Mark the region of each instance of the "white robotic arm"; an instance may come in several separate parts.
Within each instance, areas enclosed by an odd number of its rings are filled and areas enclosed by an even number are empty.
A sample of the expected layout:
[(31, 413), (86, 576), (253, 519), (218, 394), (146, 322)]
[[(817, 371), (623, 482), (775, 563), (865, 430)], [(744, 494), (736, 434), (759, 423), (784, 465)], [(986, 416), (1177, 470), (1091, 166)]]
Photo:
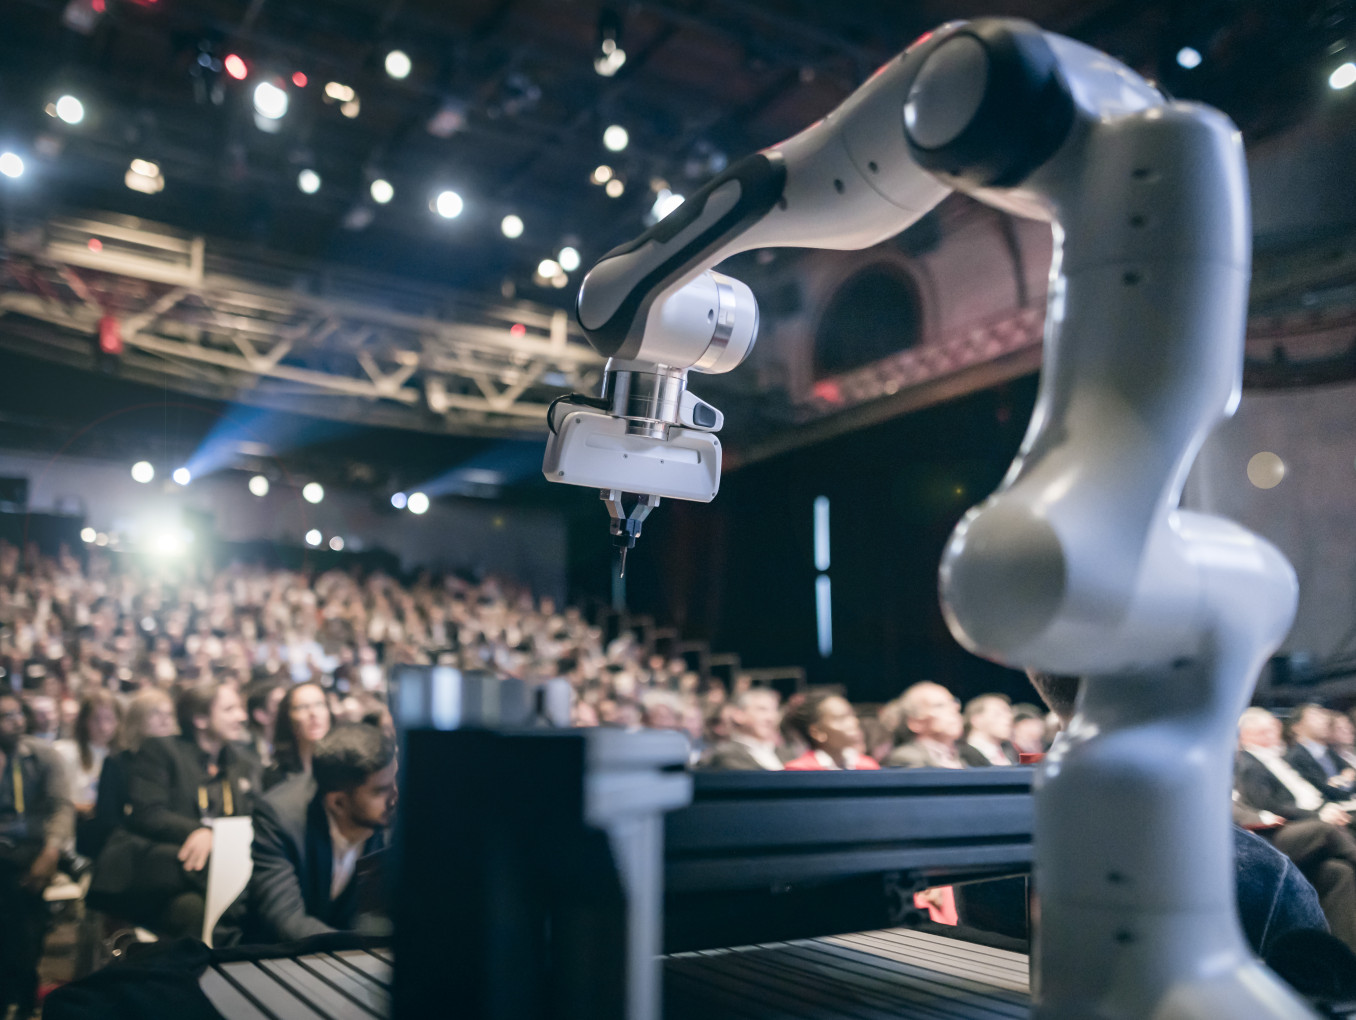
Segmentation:
[[(609, 357), (602, 398), (574, 397), (554, 408), (544, 471), (549, 479), (600, 488), (623, 551), (661, 496), (709, 501), (718, 489), (720, 414), (685, 390), (688, 372), (727, 372), (745, 358), (756, 336), (757, 311), (748, 289), (709, 268), (734, 252), (775, 244), (855, 249), (897, 234), (954, 189), (1013, 213), (1049, 221), (1055, 233), (1041, 390), (1023, 448), (999, 490), (958, 525), (940, 566), (943, 607), (951, 631), (970, 649), (999, 663), (1086, 677), (1077, 717), (1036, 775), (1036, 872), (1041, 908), (1034, 958), (1038, 1020), (1196, 1020), (1313, 1017), (1309, 1009), (1250, 955), (1236, 918), (1229, 806), (1235, 726), (1261, 664), (1285, 636), (1296, 606), (1294, 573), (1276, 549), (1230, 522), (1177, 509), (1185, 476), (1206, 434), (1238, 404), (1250, 255), (1246, 170), (1238, 131), (1217, 110), (1171, 101), (1123, 65), (1086, 46), (1011, 19), (946, 24), (888, 63), (831, 115), (785, 143), (738, 163), (643, 236), (609, 254), (588, 274), (579, 298), (579, 319), (594, 347)], [(628, 512), (622, 493), (639, 494)]]

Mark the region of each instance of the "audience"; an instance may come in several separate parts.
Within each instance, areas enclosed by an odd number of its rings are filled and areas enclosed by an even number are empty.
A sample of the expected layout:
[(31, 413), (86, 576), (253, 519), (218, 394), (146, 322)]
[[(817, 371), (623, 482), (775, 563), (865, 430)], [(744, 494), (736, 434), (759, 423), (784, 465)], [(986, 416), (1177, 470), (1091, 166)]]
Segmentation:
[(963, 765), (974, 767), (1014, 765), (1018, 763), (1018, 753), (1011, 742), (1014, 715), (1010, 700), (1003, 694), (983, 694), (968, 701), (964, 709), (965, 739), (958, 749)]
[(791, 771), (851, 770), (878, 770), (881, 766), (864, 752), (864, 737), (859, 719), (846, 699), (832, 690), (810, 691), (787, 712), (784, 723), (808, 748), (803, 754), (785, 763), (785, 769)]
[(11, 692), (0, 690), (0, 1017), (12, 1006), (15, 1016), (27, 1017), (36, 1003), (38, 962), (41, 956), (48, 912), (42, 894), (56, 873), (62, 853), (74, 836), (74, 814), (60, 757), (48, 742), (23, 734), (24, 716), (20, 699)]
[(702, 761), (703, 767), (715, 769), (783, 771), (786, 767), (787, 757), (780, 740), (780, 695), (773, 688), (752, 687), (735, 696), (722, 710), (729, 733), (729, 738), (717, 741), (707, 752)]
[(294, 774), (309, 774), (315, 745), (330, 731), (333, 719), (324, 687), (308, 680), (287, 689), (276, 709), (272, 745), (274, 763), (263, 773), (263, 789), (267, 791)]
[(357, 884), (353, 879), (358, 858), (383, 848), (396, 803), (395, 743), (375, 727), (361, 724), (338, 726), (315, 745), (310, 773), (297, 773), (259, 799), (254, 810), (253, 872), (250, 884), (252, 940), (266, 942), (286, 941), (320, 933), (354, 928), (358, 904)]
[(910, 686), (899, 699), (902, 730), (897, 736), (903, 740), (890, 754), (885, 763), (888, 767), (933, 767), (960, 768), (965, 767), (956, 748), (964, 727), (959, 703), (953, 694), (942, 685), (929, 681), (923, 681)]
[(1239, 750), (1236, 767), (1236, 786), (1244, 802), (1253, 808), (1286, 819), (1318, 818), (1332, 825), (1347, 826), (1351, 821), (1350, 815), (1329, 797), (1328, 792), (1305, 779), (1287, 759), (1282, 722), (1264, 708), (1250, 708), (1243, 713), (1239, 723)]

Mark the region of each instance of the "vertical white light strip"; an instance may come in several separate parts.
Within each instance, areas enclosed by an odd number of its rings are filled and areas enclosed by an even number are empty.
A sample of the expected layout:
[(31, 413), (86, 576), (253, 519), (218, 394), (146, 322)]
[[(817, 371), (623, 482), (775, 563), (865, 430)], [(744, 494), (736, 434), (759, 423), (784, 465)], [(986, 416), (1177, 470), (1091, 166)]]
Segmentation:
[(449, 667), (437, 667), (432, 672), (433, 683), (431, 712), (434, 729), (450, 730), (459, 726), (462, 714), (460, 672)]
[(824, 658), (830, 657), (832, 651), (831, 588), (831, 581), (827, 575), (821, 574), (816, 578), (816, 611), (819, 654)]
[(816, 570), (821, 572), (829, 570), (830, 564), (829, 499), (825, 496), (819, 496), (814, 501), (813, 507), (814, 513), (814, 558)]

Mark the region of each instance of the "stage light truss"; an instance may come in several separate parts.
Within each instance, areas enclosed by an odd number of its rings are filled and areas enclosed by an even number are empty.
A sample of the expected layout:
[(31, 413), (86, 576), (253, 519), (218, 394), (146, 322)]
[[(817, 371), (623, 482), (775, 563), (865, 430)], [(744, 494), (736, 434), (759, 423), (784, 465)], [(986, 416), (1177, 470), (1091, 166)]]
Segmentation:
[(8, 230), (0, 282), (0, 344), (32, 354), (76, 364), (98, 364), (94, 338), (112, 334), (122, 343), (115, 369), (125, 376), (212, 397), (373, 424), (461, 434), (522, 435), (544, 432), (547, 404), (558, 393), (595, 389), (603, 362), (574, 329), (566, 312), (537, 306), (495, 306), (478, 299), (361, 274), (263, 264), (211, 252), (203, 240), (137, 222), (61, 219)]

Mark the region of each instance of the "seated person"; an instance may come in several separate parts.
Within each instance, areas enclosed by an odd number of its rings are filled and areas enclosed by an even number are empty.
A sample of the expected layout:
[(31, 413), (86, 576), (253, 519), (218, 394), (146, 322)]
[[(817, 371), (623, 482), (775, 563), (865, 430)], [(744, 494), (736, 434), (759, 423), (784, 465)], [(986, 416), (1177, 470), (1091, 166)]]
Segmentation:
[(1327, 799), (1344, 799), (1351, 796), (1353, 784), (1356, 780), (1356, 772), (1339, 759), (1328, 746), (1332, 731), (1332, 712), (1318, 704), (1308, 703), (1298, 707), (1293, 714), (1290, 727), (1291, 745), (1284, 753), (1285, 760), (1309, 783), (1321, 791)]
[(151, 687), (138, 692), (128, 704), (115, 741), (115, 748), (106, 758), (100, 773), (92, 828), (90, 857), (97, 858), (110, 835), (121, 825), (128, 810), (128, 779), (132, 762), (147, 738), (173, 736), (177, 731), (173, 699), (166, 690)]
[(701, 763), (704, 768), (730, 770), (757, 770), (780, 771), (784, 769), (787, 757), (779, 741), (780, 717), (780, 696), (776, 690), (768, 687), (752, 687), (737, 695), (732, 701), (726, 714), (729, 736), (715, 744), (706, 754)]
[(117, 735), (122, 714), (121, 705), (110, 691), (95, 687), (81, 699), (74, 727), (74, 738), (58, 740), (53, 744), (63, 761), (77, 815), (76, 850), (83, 855), (96, 855), (99, 849), (96, 807), (101, 771)]
[(273, 763), (263, 772), (263, 791), (269, 790), (296, 774), (309, 774), (314, 749), (318, 741), (328, 733), (333, 723), (333, 718), (325, 690), (315, 682), (304, 682), (292, 687), (285, 692), (276, 709), (273, 736)]
[(932, 681), (922, 681), (909, 686), (900, 699), (902, 731), (899, 736), (906, 739), (890, 753), (885, 763), (887, 767), (930, 767), (963, 768), (964, 764), (956, 747), (965, 728), (959, 702), (947, 688)]
[(1011, 742), (1015, 714), (1007, 695), (989, 692), (971, 699), (964, 707), (965, 739), (957, 749), (964, 766), (976, 767), (1015, 765), (1019, 760), (1018, 752)]
[(62, 764), (51, 744), (23, 735), (25, 719), (20, 698), (8, 691), (0, 691), (0, 1016), (8, 1016), (7, 1007), (18, 1006), (13, 1015), (27, 1018), (35, 1006), (38, 981), (37, 966), (42, 953), (48, 913), (42, 894), (56, 872), (61, 853), (74, 837), (74, 813)]
[(830, 690), (809, 692), (801, 702), (789, 710), (785, 719), (785, 724), (809, 746), (806, 752), (786, 763), (785, 770), (792, 771), (849, 770), (879, 770), (879, 764), (864, 752), (864, 736), (860, 722), (850, 704), (840, 695)]
[(354, 927), (358, 901), (356, 885), (352, 880), (359, 857), (383, 848), (397, 798), (395, 744), (375, 727), (361, 724), (336, 728), (315, 745), (311, 773), (294, 775), (258, 800), (254, 814), (253, 872), (249, 889), (251, 941), (278, 942)]
[[(91, 889), (103, 897), (116, 897), (133, 918), (168, 936), (201, 937), (205, 905), (206, 871), (212, 847), (212, 823), (216, 818), (249, 814), (259, 787), (259, 761), (239, 743), (246, 738), (244, 705), (234, 685), (210, 682), (183, 690), (176, 704), (180, 735), (149, 738), (132, 760), (128, 779), (127, 810), (122, 828), (113, 834), (98, 861)], [(231, 932), (224, 931), (219, 944), (229, 944)]]

